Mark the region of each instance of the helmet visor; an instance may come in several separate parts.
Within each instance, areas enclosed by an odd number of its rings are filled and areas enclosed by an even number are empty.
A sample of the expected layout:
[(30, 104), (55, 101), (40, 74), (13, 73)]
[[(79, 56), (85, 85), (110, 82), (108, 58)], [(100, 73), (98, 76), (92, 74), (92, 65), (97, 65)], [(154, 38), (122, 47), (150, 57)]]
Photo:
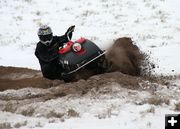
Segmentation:
[(49, 34), (47, 35), (39, 35), (40, 40), (46, 42), (47, 41), (51, 41), (53, 36), (51, 35), (53, 34)]

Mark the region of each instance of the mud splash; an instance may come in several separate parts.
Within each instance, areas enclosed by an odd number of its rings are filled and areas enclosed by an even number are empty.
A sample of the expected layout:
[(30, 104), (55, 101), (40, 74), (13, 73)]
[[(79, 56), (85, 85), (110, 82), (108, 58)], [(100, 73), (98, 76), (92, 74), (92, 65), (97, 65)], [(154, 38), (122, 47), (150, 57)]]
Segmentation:
[(106, 56), (108, 60), (112, 63), (112, 71), (119, 71), (123, 73), (136, 76), (140, 75), (141, 71), (141, 63), (144, 58), (144, 55), (142, 54), (137, 46), (133, 44), (132, 40), (130, 38), (126, 38), (120, 38), (115, 41), (113, 45), (108, 51), (107, 56)]
[(150, 60), (150, 55), (148, 55), (140, 50), (134, 43), (131, 39), (132, 38), (122, 37), (124, 38), (119, 38), (116, 40), (115, 41), (111, 48), (108, 51), (108, 52), (106, 56), (108, 60), (112, 63), (112, 68), (111, 72), (118, 71), (122, 72), (122, 73), (131, 75), (136, 76), (147, 76), (145, 75), (151, 76), (151, 75), (154, 70), (155, 66)]
[[(132, 38), (125, 37), (121, 37), (123, 38), (118, 38), (118, 39), (114, 41), (113, 45), (107, 50), (106, 58), (108, 63), (110, 67), (108, 71), (109, 72), (118, 72), (116, 71), (126, 74), (136, 76), (151, 76), (151, 74), (153, 71), (155, 65), (150, 61), (150, 56), (140, 50), (134, 43), (131, 39)], [(87, 79), (92, 76), (96, 74), (96, 72), (90, 71), (86, 71), (82, 70), (84, 71), (80, 71), (74, 76), (75, 80), (76, 81), (80, 79)]]

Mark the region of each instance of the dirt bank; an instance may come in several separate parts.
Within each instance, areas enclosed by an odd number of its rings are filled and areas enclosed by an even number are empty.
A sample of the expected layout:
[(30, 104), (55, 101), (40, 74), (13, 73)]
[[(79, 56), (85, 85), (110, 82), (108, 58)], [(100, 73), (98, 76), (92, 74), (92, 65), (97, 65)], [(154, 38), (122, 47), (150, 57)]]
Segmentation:
[(139, 79), (120, 73), (121, 72), (116, 73), (116, 72), (104, 74), (93, 76), (87, 80), (85, 81), (81, 80), (77, 82), (71, 83), (67, 83), (66, 85), (63, 81), (57, 80), (50, 80), (43, 78), (40, 72), (41, 71), (38, 71), (30, 69), (13, 67), (2, 67), (1, 65), (0, 70), (0, 91), (2, 91), (8, 89), (18, 89), (27, 87), (40, 88), (47, 88), (57, 86), (59, 85), (67, 87), (69, 89), (66, 89), (67, 91), (71, 89), (70, 85), (74, 86), (77, 85), (77, 87), (81, 87), (85, 90), (91, 88), (96, 85), (100, 85), (111, 82), (115, 80), (120, 83), (127, 86), (131, 86), (132, 89), (134, 87), (130, 85), (133, 84), (134, 84), (135, 88), (138, 85), (137, 80)]
[(8, 89), (17, 89), (27, 87), (46, 88), (50, 87), (55, 86), (63, 82), (64, 81), (55, 80), (53, 81), (43, 78), (40, 71), (35, 70), (31, 69), (24, 68), (10, 67), (6, 67), (0, 66), (0, 91)]

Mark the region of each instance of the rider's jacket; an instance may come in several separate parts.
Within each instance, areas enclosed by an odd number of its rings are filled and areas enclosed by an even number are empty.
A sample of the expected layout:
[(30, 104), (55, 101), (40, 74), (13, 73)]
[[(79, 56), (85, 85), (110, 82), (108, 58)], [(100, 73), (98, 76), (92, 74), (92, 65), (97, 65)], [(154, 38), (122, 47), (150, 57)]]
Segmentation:
[[(53, 39), (50, 45), (48, 46), (45, 45), (39, 41), (37, 44), (35, 51), (35, 54), (39, 61), (41, 68), (41, 69), (43, 76), (49, 79), (61, 79), (61, 74), (60, 74), (62, 70), (60, 65), (59, 64), (58, 54), (59, 46), (60, 48), (63, 44), (64, 43), (68, 42), (68, 39), (66, 35), (61, 35), (63, 36), (53, 36)], [(69, 37), (70, 37), (71, 40), (72, 35), (72, 33)]]

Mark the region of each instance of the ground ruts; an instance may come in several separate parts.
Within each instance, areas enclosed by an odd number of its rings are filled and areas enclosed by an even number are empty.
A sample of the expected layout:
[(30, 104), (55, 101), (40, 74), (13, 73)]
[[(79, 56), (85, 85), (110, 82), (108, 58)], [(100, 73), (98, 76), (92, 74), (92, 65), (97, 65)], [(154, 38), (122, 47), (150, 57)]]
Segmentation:
[(35, 70), (24, 68), (10, 67), (6, 67), (0, 66), (0, 91), (2, 91), (8, 89), (18, 89), (27, 87), (42, 88), (46, 88), (58, 85), (58, 84), (63, 83), (63, 81), (55, 80), (54, 81), (43, 78), (41, 72), (37, 70)]

